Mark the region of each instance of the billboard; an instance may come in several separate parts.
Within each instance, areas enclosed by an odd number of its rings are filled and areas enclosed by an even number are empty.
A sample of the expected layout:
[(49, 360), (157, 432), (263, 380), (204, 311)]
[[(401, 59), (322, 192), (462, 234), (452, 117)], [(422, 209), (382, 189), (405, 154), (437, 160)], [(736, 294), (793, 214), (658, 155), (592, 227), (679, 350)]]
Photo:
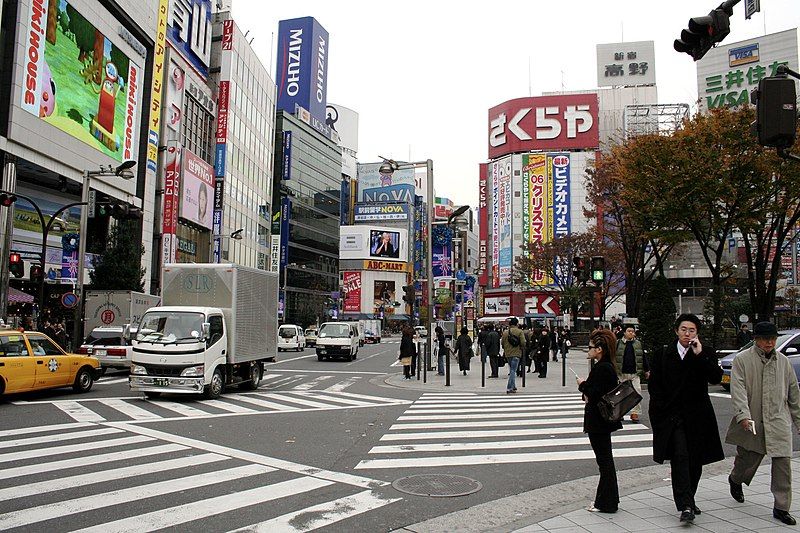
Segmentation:
[(511, 300), (510, 296), (491, 297), (487, 296), (484, 300), (484, 315), (508, 315), (511, 310)]
[(182, 158), (182, 147), (175, 141), (169, 141), (167, 146), (166, 155), (162, 226), (162, 264), (175, 263), (177, 248), (177, 240), (176, 236), (178, 212), (180, 200), (180, 189)]
[(743, 105), (748, 104), (750, 92), (757, 87), (762, 78), (776, 75), (777, 67), (782, 64), (794, 70), (798, 70), (798, 29), (793, 29), (735, 43), (723, 43), (719, 46), (710, 50), (697, 64), (697, 80), (701, 111), (724, 107)]
[(344, 295), (343, 312), (360, 312), (361, 302), (361, 287), (362, 285), (361, 272), (357, 271), (345, 271), (343, 274), (343, 289)]
[(512, 197), (511, 183), (512, 167), (511, 157), (491, 163), (492, 187), (493, 192), (492, 219), (493, 232), (492, 237), (492, 287), (497, 287), (511, 283), (512, 261), (513, 256), (512, 241), (512, 211), (511, 207)]
[(408, 220), (410, 215), (410, 206), (404, 203), (394, 204), (380, 204), (356, 203), (354, 210), (354, 222), (393, 220), (391, 221), (404, 220)]
[(286, 20), (282, 20), (279, 24), (277, 69), (275, 77), (278, 91), (277, 106), (278, 111), (282, 110), (294, 115), (296, 105), (306, 109), (315, 117), (322, 120), (326, 117), (327, 91), (327, 72), (329, 48), (329, 34), (312, 16)]
[(187, 60), (204, 79), (208, 77), (210, 61), (212, 30), (212, 11), (211, 0), (172, 0), (171, 4), (170, 21), (167, 36), (171, 45), (183, 58)]
[[(213, 262), (220, 262), (222, 253), (222, 242), (219, 236), (222, 232), (222, 228), (224, 201), (224, 193), (226, 166), (228, 118), (230, 93), (230, 82), (232, 66), (234, 27), (234, 20), (223, 20), (222, 49), (220, 55), (220, 69), (217, 100), (217, 113), (214, 173), (214, 195), (212, 227), (212, 234), (215, 235), (213, 245)], [(283, 260), (284, 249), (282, 240), (281, 259)]]
[(376, 202), (380, 201), (389, 202), (412, 202), (415, 194), (415, 172), (414, 168), (406, 169), (399, 169), (389, 174), (382, 174), (378, 171), (382, 163), (371, 163), (367, 164), (358, 164), (358, 202), (372, 201)]
[(548, 233), (552, 233), (554, 238), (563, 237), (571, 233), (570, 200), (570, 178), (571, 162), (569, 153), (547, 154), (547, 167), (549, 183), (549, 189), (552, 195), (552, 212), (550, 218), (550, 225)]
[(599, 148), (598, 97), (596, 93), (517, 98), (503, 103), (490, 109), (488, 115), (488, 153), (491, 160), (509, 153), (548, 150)]
[(187, 149), (183, 149), (183, 176), (181, 186), (180, 217), (204, 228), (211, 229), (213, 216), (214, 182), (213, 167)]
[(20, 106), (24, 110), (119, 162), (136, 159), (138, 155), (137, 137), (140, 114), (144, 69), (134, 62), (66, 0), (32, 0), (25, 17), (26, 33), (24, 62), (19, 82), (22, 87)]
[(488, 246), (487, 187), (487, 180), (488, 164), (483, 163), (479, 165), (479, 204), (478, 215), (479, 237), (479, 252), (478, 267), (479, 271), (478, 282), (479, 286), (487, 286)]
[(169, 0), (159, 0), (156, 34), (154, 45), (153, 67), (151, 81), (151, 95), (146, 167), (148, 171), (157, 172), (157, 165), (159, 145), (161, 110), (161, 99), (167, 27), (169, 4)]
[(358, 113), (348, 108), (338, 104), (328, 103), (326, 109), (326, 115), (325, 124), (338, 134), (339, 138), (339, 146), (354, 153), (358, 152), (358, 127), (359, 117)]
[(596, 44), (597, 58), (597, 87), (622, 86), (655, 85), (656, 81), (655, 70), (655, 60), (654, 41), (640, 41), (634, 42)]
[(406, 262), (408, 258), (408, 230), (401, 228), (390, 228), (368, 225), (352, 225), (340, 227), (340, 259), (380, 259)]
[(384, 313), (394, 313), (394, 303), (396, 300), (396, 285), (395, 281), (377, 280), (374, 283), (374, 287), (373, 297), (374, 301), (373, 305), (376, 311), (382, 308)]

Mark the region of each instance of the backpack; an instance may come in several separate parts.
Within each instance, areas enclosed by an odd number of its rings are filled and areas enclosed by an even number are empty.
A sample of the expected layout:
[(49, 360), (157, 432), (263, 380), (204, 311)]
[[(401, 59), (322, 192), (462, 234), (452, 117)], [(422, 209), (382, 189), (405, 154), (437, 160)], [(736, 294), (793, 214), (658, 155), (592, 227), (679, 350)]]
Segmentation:
[(520, 338), (509, 331), (509, 333), (507, 339), (508, 344), (513, 347), (518, 347), (522, 344)]

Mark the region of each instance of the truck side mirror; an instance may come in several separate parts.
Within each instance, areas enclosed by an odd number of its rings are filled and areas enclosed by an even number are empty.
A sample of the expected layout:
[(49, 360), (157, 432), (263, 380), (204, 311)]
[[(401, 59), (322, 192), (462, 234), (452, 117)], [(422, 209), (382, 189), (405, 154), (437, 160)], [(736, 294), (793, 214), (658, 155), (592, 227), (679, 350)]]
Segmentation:
[(202, 325), (202, 329), (203, 339), (208, 340), (210, 336), (210, 323), (206, 322), (205, 321)]

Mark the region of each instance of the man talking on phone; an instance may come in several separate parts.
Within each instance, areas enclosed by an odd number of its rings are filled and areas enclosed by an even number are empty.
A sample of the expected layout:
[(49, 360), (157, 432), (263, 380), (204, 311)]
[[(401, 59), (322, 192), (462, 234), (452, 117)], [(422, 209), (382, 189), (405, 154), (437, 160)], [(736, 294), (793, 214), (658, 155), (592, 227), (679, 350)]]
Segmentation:
[(788, 358), (775, 349), (778, 334), (776, 326), (769, 322), (758, 322), (754, 329), (754, 344), (749, 348), (737, 354), (733, 361), (731, 379), (731, 396), (734, 412), (726, 437), (726, 443), (737, 445), (737, 453), (729, 480), (731, 496), (740, 503), (745, 502), (742, 483), (749, 485), (765, 455), (771, 456), (771, 489), (774, 498), (773, 517), (788, 525), (796, 525), (796, 520), (790, 514), (792, 490), (791, 485), (792, 423), (800, 429), (800, 394), (796, 375)]
[(708, 394), (708, 384), (720, 384), (722, 373), (714, 349), (703, 344), (699, 336), (702, 324), (695, 314), (681, 314), (675, 321), (676, 342), (655, 350), (651, 362), (648, 389), (650, 397), (649, 414), (653, 432), (653, 444), (654, 460), (659, 463), (670, 460), (673, 497), (682, 522), (692, 522), (701, 511), (696, 504), (695, 496), (704, 465), (725, 459), (717, 428), (716, 416)]

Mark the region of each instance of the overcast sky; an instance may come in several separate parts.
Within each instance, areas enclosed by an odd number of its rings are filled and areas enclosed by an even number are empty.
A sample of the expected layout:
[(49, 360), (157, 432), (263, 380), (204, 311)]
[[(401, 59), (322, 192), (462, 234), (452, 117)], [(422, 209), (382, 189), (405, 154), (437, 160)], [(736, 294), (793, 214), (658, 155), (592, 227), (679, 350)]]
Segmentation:
[[(285, 2), (254, 0), (233, 0), (233, 15), (241, 30), (255, 37), (252, 46), (275, 79), (275, 53), (279, 20), (308, 16), (316, 18), (329, 33), (328, 101), (348, 107), (359, 113), (359, 162), (375, 162), (379, 155), (395, 159), (417, 161), (433, 158), (436, 193), (460, 204), (477, 205), (478, 163), (487, 160), (488, 109), (509, 99), (559, 90), (583, 90), (596, 88), (596, 43), (655, 40), (657, 84), (660, 103), (694, 103), (697, 97), (696, 68), (690, 56), (673, 51), (673, 42), (690, 17), (705, 15), (723, 0), (647, 0), (467, 1), (405, 0), (401, 2), (296, 0)], [(728, 43), (800, 26), (800, 0), (761, 0), (761, 11), (750, 20), (744, 19), (744, 0), (735, 7)]]

